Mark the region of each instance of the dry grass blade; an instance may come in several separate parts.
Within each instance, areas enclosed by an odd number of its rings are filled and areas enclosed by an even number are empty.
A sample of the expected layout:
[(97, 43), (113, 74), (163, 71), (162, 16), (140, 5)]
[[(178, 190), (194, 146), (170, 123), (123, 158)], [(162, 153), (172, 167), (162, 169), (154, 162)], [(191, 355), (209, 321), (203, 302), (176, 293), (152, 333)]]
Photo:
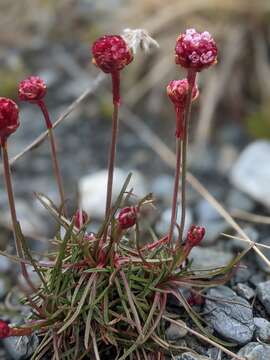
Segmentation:
[(270, 217), (268, 216), (261, 215), (248, 212), (243, 210), (237, 209), (234, 212), (233, 210), (232, 216), (241, 220), (262, 224), (270, 225)]

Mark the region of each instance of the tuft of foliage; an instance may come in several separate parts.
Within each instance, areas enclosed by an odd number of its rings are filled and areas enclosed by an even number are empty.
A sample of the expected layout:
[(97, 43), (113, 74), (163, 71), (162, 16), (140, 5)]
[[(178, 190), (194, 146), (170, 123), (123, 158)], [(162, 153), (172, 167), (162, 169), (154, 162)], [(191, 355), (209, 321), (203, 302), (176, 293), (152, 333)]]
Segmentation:
[[(192, 270), (191, 264), (182, 250), (177, 258), (167, 243), (168, 237), (157, 239), (152, 230), (149, 230), (153, 240), (146, 244), (140, 231), (139, 220), (132, 230), (123, 231), (118, 227), (117, 213), (119, 209), (128, 204), (131, 193), (126, 191), (131, 174), (127, 179), (109, 217), (105, 220), (97, 233), (87, 233), (86, 224), (80, 229), (76, 228), (73, 220), (66, 219), (52, 202), (42, 194), (35, 195), (58, 223), (59, 229), (52, 243), (54, 249), (48, 256), (48, 261), (37, 261), (33, 259), (23, 240), (25, 252), (40, 278), (40, 285), (36, 291), (24, 301), (32, 307), (30, 322), (24, 328), (30, 328), (39, 334), (41, 341), (32, 358), (36, 360), (46, 357), (57, 359), (87, 359), (91, 353), (98, 359), (107, 359), (108, 354), (117, 360), (132, 359), (163, 359), (166, 354), (179, 354), (187, 349), (166, 340), (165, 331), (168, 324), (168, 318), (186, 321), (192, 319), (197, 328), (211, 339), (226, 346), (234, 345), (222, 342), (206, 331), (204, 321), (193, 309), (190, 302), (181, 294), (180, 288), (187, 288), (194, 294), (202, 296), (205, 288), (225, 283), (232, 276), (235, 266), (243, 254), (234, 259), (228, 266), (216, 269)], [(183, 312), (177, 316), (169, 311), (167, 304), (169, 294), (182, 304)], [(152, 195), (148, 195), (137, 204), (139, 209), (152, 203)], [(111, 236), (103, 240), (105, 227), (109, 227)]]

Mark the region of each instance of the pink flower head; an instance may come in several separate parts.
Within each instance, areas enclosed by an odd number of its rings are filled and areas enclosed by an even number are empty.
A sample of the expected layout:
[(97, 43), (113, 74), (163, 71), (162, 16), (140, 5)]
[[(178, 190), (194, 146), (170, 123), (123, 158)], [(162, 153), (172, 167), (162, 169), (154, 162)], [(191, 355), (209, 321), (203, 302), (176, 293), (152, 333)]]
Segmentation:
[[(189, 88), (189, 84), (187, 79), (183, 79), (181, 80), (174, 80), (170, 81), (167, 87), (167, 94), (175, 106), (183, 109), (186, 105)], [(199, 94), (199, 90), (196, 84), (193, 88), (192, 93), (192, 101), (196, 100)]]
[(121, 210), (118, 216), (118, 222), (122, 230), (127, 229), (135, 225), (137, 218), (137, 208), (135, 207), (126, 207), (122, 209)]
[(19, 85), (19, 98), (21, 101), (25, 101), (36, 102), (41, 100), (45, 97), (47, 89), (45, 82), (39, 77), (37, 76), (31, 76), (21, 81)]
[(77, 210), (74, 216), (74, 225), (78, 228), (76, 229), (81, 229), (83, 226), (88, 220), (88, 214), (83, 210)]
[(19, 110), (17, 104), (12, 100), (8, 98), (2, 97), (0, 97), (0, 135), (1, 141), (6, 140), (9, 135), (16, 131), (20, 124), (19, 119)]
[(96, 40), (92, 46), (93, 62), (99, 68), (106, 73), (112, 73), (116, 71), (120, 71), (133, 60), (132, 52), (123, 38), (119, 35), (105, 35)]
[(192, 225), (189, 230), (187, 236), (186, 242), (187, 246), (191, 248), (198, 245), (202, 240), (204, 237), (205, 233), (205, 229), (204, 227)]
[(217, 63), (217, 54), (218, 52), (216, 44), (210, 33), (206, 31), (202, 32), (198, 32), (194, 29), (189, 29), (184, 33), (180, 34), (176, 41), (175, 54), (175, 62), (185, 68), (192, 69), (198, 72), (208, 67)]
[(11, 330), (7, 322), (6, 322), (2, 320), (0, 320), (0, 339), (3, 339), (10, 336), (11, 334)]

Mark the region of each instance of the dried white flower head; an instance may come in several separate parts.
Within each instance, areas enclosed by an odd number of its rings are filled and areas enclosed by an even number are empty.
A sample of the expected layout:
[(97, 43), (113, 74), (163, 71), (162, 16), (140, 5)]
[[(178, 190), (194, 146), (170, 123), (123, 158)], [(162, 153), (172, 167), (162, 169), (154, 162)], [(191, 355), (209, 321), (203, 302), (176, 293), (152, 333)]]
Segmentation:
[(124, 29), (122, 36), (132, 50), (135, 55), (139, 46), (141, 50), (146, 51), (146, 52), (150, 50), (150, 48), (158, 48), (159, 46), (158, 42), (150, 36), (146, 30), (142, 29), (132, 29), (126, 28), (128, 29)]

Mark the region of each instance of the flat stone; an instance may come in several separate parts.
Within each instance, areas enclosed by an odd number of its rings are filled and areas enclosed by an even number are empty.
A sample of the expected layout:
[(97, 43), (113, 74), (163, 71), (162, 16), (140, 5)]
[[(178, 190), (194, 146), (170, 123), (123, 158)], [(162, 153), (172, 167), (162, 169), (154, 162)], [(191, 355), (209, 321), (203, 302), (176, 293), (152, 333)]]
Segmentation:
[[(88, 213), (90, 217), (99, 218), (103, 218), (104, 216), (106, 199), (107, 170), (102, 170), (92, 174), (82, 177), (79, 182), (79, 193), (81, 201), (82, 208)], [(134, 194), (141, 198), (148, 194), (146, 182), (142, 174), (137, 171), (132, 171), (132, 175), (131, 180), (127, 188), (127, 191), (133, 189)], [(120, 192), (129, 173), (130, 172), (122, 169), (116, 168), (114, 174), (114, 182), (112, 198), (114, 202), (120, 193)]]
[(220, 214), (217, 211), (206, 199), (201, 199), (198, 203), (195, 210), (199, 219), (199, 222), (202, 223), (206, 221), (220, 220), (221, 218)]
[(255, 205), (253, 200), (244, 193), (236, 189), (232, 189), (229, 193), (228, 197), (226, 201), (227, 205), (227, 208), (229, 212), (233, 212), (237, 210), (240, 210), (249, 212), (253, 210), (254, 206)]
[(214, 268), (227, 265), (233, 258), (233, 254), (232, 253), (227, 251), (221, 250), (215, 247), (210, 247), (206, 248), (206, 247), (197, 246), (192, 249), (189, 257), (191, 261), (192, 260), (193, 260), (192, 267), (196, 269), (201, 268)]
[(255, 317), (254, 319), (255, 327), (255, 337), (265, 342), (269, 342), (270, 340), (270, 322), (264, 318)]
[(239, 356), (245, 357), (246, 360), (269, 360), (270, 358), (270, 346), (261, 343), (255, 342), (251, 342), (242, 348), (241, 348), (238, 353)]
[(248, 267), (240, 267), (236, 272), (234, 277), (233, 278), (234, 283), (242, 283), (246, 282), (251, 278), (252, 274), (252, 272), (250, 268)]
[(4, 256), (0, 256), (0, 273), (4, 273), (8, 272), (11, 268), (12, 267), (11, 262), (8, 258)]
[(176, 356), (173, 358), (171, 359), (180, 360), (212, 360), (208, 357), (207, 357), (192, 353), (193, 352), (186, 352), (180, 355)]
[(182, 328), (173, 324), (170, 324), (170, 325), (166, 330), (165, 334), (168, 341), (176, 341), (186, 336), (188, 332), (185, 328)]
[[(169, 230), (171, 219), (171, 208), (167, 208), (162, 214), (161, 217), (156, 226), (156, 230), (159, 235), (165, 235)], [(188, 207), (186, 210), (186, 217), (185, 222), (184, 233), (185, 235), (193, 222), (193, 216), (191, 211)], [(181, 208), (179, 207), (177, 215), (177, 220), (178, 224), (180, 223), (181, 213)], [(177, 237), (178, 233), (178, 231), (176, 227), (175, 226), (174, 233), (174, 237)]]
[[(244, 226), (243, 229), (246, 234), (252, 241), (257, 242), (259, 238), (259, 234), (257, 230), (254, 227), (250, 226)], [(248, 248), (249, 244), (247, 241), (240, 240), (236, 239), (231, 239), (231, 243), (233, 248), (235, 249), (244, 250)], [(239, 234), (237, 233), (235, 234), (236, 238), (238, 236), (239, 238)]]
[[(248, 301), (236, 295), (236, 293), (229, 288), (224, 286), (220, 286), (215, 288), (210, 289), (207, 293), (208, 298), (206, 300), (204, 310), (207, 315), (205, 316), (206, 320), (210, 323), (216, 332), (225, 339), (240, 345), (246, 344), (248, 342), (252, 339), (255, 327), (253, 319), (252, 309)], [(217, 297), (217, 301), (213, 299)]]
[(27, 359), (33, 354), (39, 343), (39, 342), (38, 338), (36, 334), (34, 334), (29, 336), (15, 337), (10, 337), (3, 340), (4, 346), (10, 355), (13, 360), (25, 360)]
[(267, 280), (269, 281), (259, 283), (257, 287), (257, 294), (260, 301), (261, 301), (265, 308), (269, 315), (270, 313), (270, 280)]
[(258, 140), (247, 146), (243, 151), (233, 167), (230, 175), (230, 179), (234, 186), (243, 192), (248, 194), (252, 198), (270, 208), (270, 189), (269, 185), (270, 181), (270, 164), (269, 160), (270, 146), (270, 141)]
[[(270, 274), (270, 266), (263, 261), (260, 256), (256, 254), (256, 259), (257, 263), (262, 271), (263, 271), (268, 274)], [(269, 260), (270, 258), (270, 248), (262, 248), (264, 256), (265, 255)], [(264, 245), (270, 246), (270, 238), (268, 237), (261, 240), (260, 243)]]
[(155, 178), (152, 183), (152, 190), (155, 198), (156, 198), (163, 201), (168, 205), (170, 205), (172, 200), (172, 196), (174, 183), (174, 179), (172, 176), (166, 175), (162, 175)]
[(206, 234), (204, 238), (201, 243), (201, 245), (209, 246), (210, 245), (214, 244), (219, 237), (221, 233), (223, 233), (227, 231), (228, 225), (226, 221), (222, 219), (218, 220), (206, 221), (199, 221), (198, 224), (202, 224), (206, 229)]
[(236, 287), (236, 291), (238, 295), (248, 300), (252, 299), (255, 295), (255, 291), (247, 285), (243, 283), (238, 283)]

